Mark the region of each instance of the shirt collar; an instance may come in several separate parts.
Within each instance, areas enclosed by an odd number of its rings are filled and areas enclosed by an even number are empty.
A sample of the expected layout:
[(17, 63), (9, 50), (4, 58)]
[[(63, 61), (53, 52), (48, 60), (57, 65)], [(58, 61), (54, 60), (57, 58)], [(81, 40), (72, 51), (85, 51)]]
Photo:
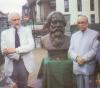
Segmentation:
[(89, 30), (89, 28), (88, 28), (83, 32), (84, 31), (79, 31), (82, 33), (87, 33)]

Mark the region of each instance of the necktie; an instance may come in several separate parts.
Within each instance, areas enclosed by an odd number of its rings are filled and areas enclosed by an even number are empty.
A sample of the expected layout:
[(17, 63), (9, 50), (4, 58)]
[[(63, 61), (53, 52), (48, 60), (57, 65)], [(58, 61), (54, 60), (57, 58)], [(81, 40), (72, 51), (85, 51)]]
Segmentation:
[(16, 28), (15, 29), (15, 47), (16, 49), (19, 45), (20, 47), (20, 41), (19, 36), (17, 31), (19, 30)]

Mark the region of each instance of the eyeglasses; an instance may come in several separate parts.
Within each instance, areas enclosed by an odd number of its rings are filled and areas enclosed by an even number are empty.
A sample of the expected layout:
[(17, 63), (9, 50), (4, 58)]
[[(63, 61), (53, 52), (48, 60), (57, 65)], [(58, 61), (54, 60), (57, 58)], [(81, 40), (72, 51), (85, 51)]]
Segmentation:
[(16, 21), (21, 19), (12, 19), (12, 21)]

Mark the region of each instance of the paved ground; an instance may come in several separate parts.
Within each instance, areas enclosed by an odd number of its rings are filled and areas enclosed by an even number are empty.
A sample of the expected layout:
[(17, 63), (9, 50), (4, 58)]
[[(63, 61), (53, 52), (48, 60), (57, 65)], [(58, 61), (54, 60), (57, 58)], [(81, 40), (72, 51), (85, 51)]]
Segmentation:
[(37, 77), (38, 72), (41, 64), (41, 62), (43, 58), (47, 53), (47, 51), (43, 49), (39, 48), (37, 48), (33, 50), (33, 55), (36, 57), (34, 59), (36, 67), (35, 68), (34, 72), (31, 74), (30, 73), (29, 79), (34, 79), (34, 81)]

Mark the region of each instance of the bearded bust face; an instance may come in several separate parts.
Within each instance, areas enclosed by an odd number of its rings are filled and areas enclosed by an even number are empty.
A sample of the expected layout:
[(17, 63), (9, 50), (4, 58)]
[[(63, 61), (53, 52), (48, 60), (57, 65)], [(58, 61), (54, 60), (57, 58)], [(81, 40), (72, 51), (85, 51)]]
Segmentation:
[(51, 17), (50, 23), (49, 26), (50, 35), (52, 43), (55, 47), (59, 47), (63, 44), (64, 40), (63, 37), (64, 39), (65, 25), (65, 20), (63, 15), (59, 12), (55, 12)]

